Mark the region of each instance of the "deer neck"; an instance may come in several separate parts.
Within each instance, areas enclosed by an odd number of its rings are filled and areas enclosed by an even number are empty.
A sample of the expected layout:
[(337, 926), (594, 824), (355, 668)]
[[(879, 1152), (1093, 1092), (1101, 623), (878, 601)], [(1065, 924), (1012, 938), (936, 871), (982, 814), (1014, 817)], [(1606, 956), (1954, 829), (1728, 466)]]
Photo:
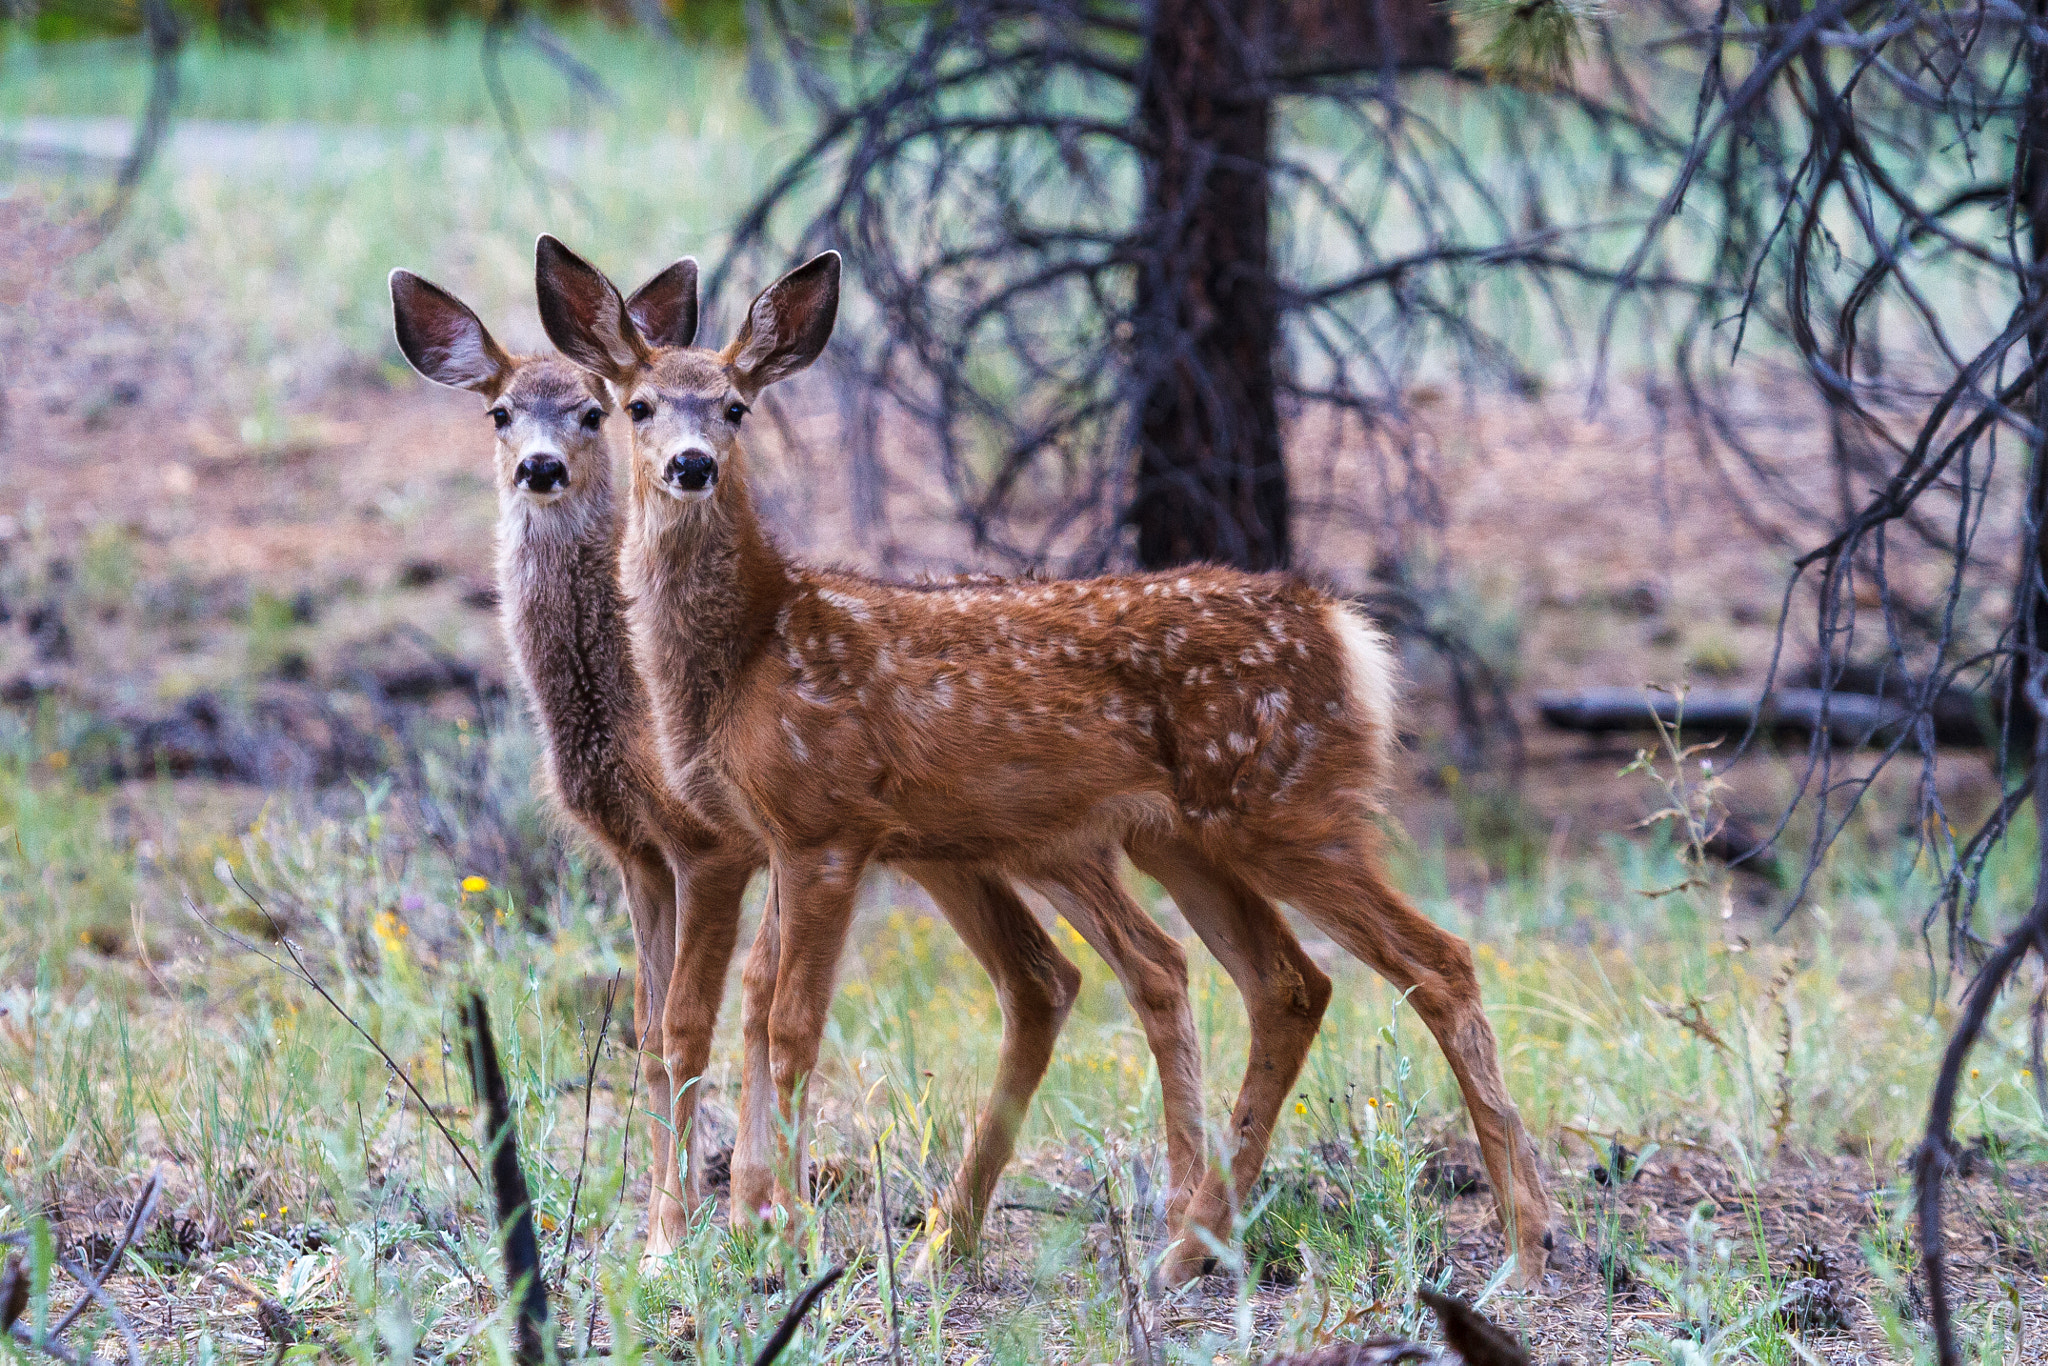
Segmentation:
[(649, 685), (672, 772), (689, 764), (712, 739), (744, 673), (770, 635), (777, 616), (796, 588), (796, 573), (759, 524), (740, 458), (724, 461), (717, 496), (699, 503), (679, 503), (646, 475), (647, 461), (635, 461), (634, 510), (622, 562), (635, 653)]
[(589, 818), (603, 819), (601, 794), (613, 787), (633, 738), (647, 724), (646, 696), (631, 666), (623, 598), (619, 587), (620, 527), (608, 483), (585, 492), (573, 506), (537, 507), (523, 498), (506, 498), (499, 523), (499, 581), (504, 629), (547, 740), (549, 763), (566, 804)]

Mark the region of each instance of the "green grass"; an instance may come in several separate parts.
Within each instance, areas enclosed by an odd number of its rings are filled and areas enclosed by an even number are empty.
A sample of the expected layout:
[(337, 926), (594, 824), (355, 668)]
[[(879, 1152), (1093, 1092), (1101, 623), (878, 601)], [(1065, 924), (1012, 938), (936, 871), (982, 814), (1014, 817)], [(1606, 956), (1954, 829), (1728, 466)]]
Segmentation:
[[(350, 1360), (410, 1348), (472, 1360), (472, 1333), (502, 1343), (479, 1193), (409, 1096), (343, 1019), (279, 967), (273, 927), (234, 884), (256, 893), (336, 999), (374, 1035), (466, 1142), (470, 1115), (451, 1011), (464, 985), (484, 989), (500, 1024), (549, 1259), (583, 1173), (565, 1321), (585, 1323), (593, 1301), (656, 1348), (681, 1349), (700, 1328), (721, 1360), (736, 1325), (773, 1317), (780, 1300), (760, 1278), (854, 1256), (855, 1272), (807, 1340), (813, 1358), (870, 1358), (885, 1349), (872, 1192), (878, 1143), (896, 1213), (933, 1198), (992, 1068), (997, 1010), (987, 983), (950, 936), (919, 910), (884, 905), (869, 912), (831, 1020), (819, 1087), (818, 1154), (846, 1174), (839, 1191), (780, 1237), (734, 1240), (708, 1222), (670, 1272), (646, 1282), (633, 1271), (647, 1132), (626, 1122), (636, 1089), (615, 1028), (584, 1097), (604, 983), (628, 968), (631, 945), (606, 875), (566, 853), (538, 935), (500, 889), (473, 892), (381, 788), (338, 804), (275, 799), (232, 819), (171, 784), (88, 791), (57, 749), (61, 717), (11, 726), (0, 749), (0, 1130), (6, 1136), (0, 1229), (31, 1225), (49, 1200), (75, 1210), (132, 1191), (142, 1172), (163, 1163), (181, 1216)], [(1746, 946), (1689, 895), (1643, 899), (1680, 872), (1668, 848), (1617, 841), (1602, 855), (1494, 882), (1479, 900), (1430, 887), (1437, 852), (1411, 849), (1403, 873), (1434, 916), (1473, 938), (1512, 1093), (1560, 1173), (1584, 1164), (1591, 1139), (1711, 1148), (1765, 1192), (1777, 1153), (1870, 1150), (1879, 1186), (1912, 1139), (1949, 1010), (1926, 1011), (1913, 870), (1831, 865), (1812, 921)], [(1333, 1006), (1278, 1137), (1269, 1183), (1242, 1234), (1237, 1327), (1173, 1330), (1174, 1355), (1257, 1357), (1283, 1341), (1416, 1327), (1412, 1290), (1445, 1274), (1445, 1208), (1419, 1181), (1427, 1154), (1462, 1131), (1455, 1090), (1414, 1016), (1360, 966), (1343, 963)], [(1072, 1209), (1005, 1235), (999, 1302), (959, 1300), (972, 1281), (904, 1284), (906, 1350), (915, 1360), (1116, 1358), (1127, 1312), (1114, 1241), (1141, 1274), (1157, 1228), (1143, 1196), (1160, 1170), (1152, 1063), (1105, 967), (1062, 927), (1061, 946), (1084, 967), (1085, 990), (1030, 1119), (1012, 1186), (1027, 1201)], [(1767, 1250), (1693, 1228), (1679, 1253), (1630, 1247), (1640, 1281), (1723, 1334), (1717, 1360), (1794, 1360), (1768, 1308), (1776, 1275)], [(1960, 1132), (1999, 1134), (2021, 1159), (2048, 1140), (2015, 1056), (1987, 1048), (1965, 1089)], [(1224, 1114), (1246, 1044), (1229, 983), (1190, 942), (1213, 1116)], [(236, 1353), (248, 1320), (203, 1295), (190, 1273), (164, 1268), (189, 1358)], [(1561, 1180), (1559, 1196), (1588, 1245), (1612, 1244), (1598, 1190)], [(2025, 891), (2025, 831), (1994, 865), (1987, 895), (2002, 909)], [(731, 1106), (738, 1062), (730, 1007), (711, 1074), (713, 1104)], [(508, 745), (495, 786), (525, 792), (526, 746)], [(2010, 1204), (2008, 1238), (2044, 1238), (2037, 1211)], [(1104, 1199), (1124, 1209), (1117, 1236), (1098, 1217)], [(1254, 1298), (1282, 1318), (1253, 1333)], [(2023, 1002), (2000, 1013), (2012, 1038)]]
[[(445, 125), (498, 126), (481, 63), (482, 26), (466, 20), (440, 32), (396, 27), (358, 35), (305, 27), (284, 32), (266, 46), (229, 45), (200, 34), (190, 41), (180, 57), (180, 116), (187, 119), (368, 125), (400, 129)], [(696, 41), (670, 44), (636, 30), (575, 18), (555, 29), (565, 46), (601, 74), (613, 100), (591, 99), (528, 45), (514, 41), (505, 47), (505, 76), (528, 128), (589, 124), (687, 132), (694, 99), (677, 100), (677, 92), (701, 92), (706, 104), (720, 98), (743, 99), (733, 75), (739, 64), (729, 45)], [(113, 41), (44, 44), (8, 39), (0, 31), (0, 120), (37, 116), (137, 117), (145, 106), (152, 70), (138, 43)]]

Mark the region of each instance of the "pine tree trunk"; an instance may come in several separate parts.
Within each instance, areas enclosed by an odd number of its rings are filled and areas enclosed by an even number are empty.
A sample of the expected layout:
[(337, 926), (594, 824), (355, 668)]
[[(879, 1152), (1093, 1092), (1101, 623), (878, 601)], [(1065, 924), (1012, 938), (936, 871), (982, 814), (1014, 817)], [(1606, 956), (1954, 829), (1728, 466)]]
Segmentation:
[[(2048, 576), (2048, 496), (2048, 442), (2036, 442), (2029, 472), (2021, 565), (2020, 603), (2030, 605), (2027, 618), (2020, 622), (2021, 653), (2013, 669), (2014, 703), (2008, 710), (2017, 733), (2031, 712), (2021, 701), (2031, 668), (2028, 650), (2048, 649), (2048, 593), (2040, 590)], [(2028, 226), (2028, 250), (2036, 267), (2048, 267), (2048, 46), (2027, 45), (2029, 84), (2021, 115), (2015, 171), (2017, 197)], [(2029, 329), (2029, 361), (2037, 366), (2048, 351), (2048, 324), (2037, 323)], [(2032, 393), (2035, 422), (2048, 432), (2048, 381), (2036, 380)], [(2048, 0), (2036, 0), (2031, 7), (2036, 23), (2048, 22)], [(2042, 303), (2039, 286), (2022, 286), (2036, 308)], [(2030, 749), (2031, 731), (2015, 737), (2016, 745)]]
[(1132, 368), (1138, 385), (1138, 468), (1128, 520), (1136, 527), (1138, 560), (1148, 569), (1201, 560), (1257, 569), (1284, 567), (1290, 560), (1289, 493), (1276, 394), (1282, 315), (1270, 251), (1272, 101), (1261, 85), (1280, 72), (1450, 68), (1456, 38), (1447, 9), (1433, 0), (1155, 0), (1139, 95), (1139, 124), (1150, 145), (1144, 201), (1147, 248), (1138, 279), (1140, 329)]
[(1279, 429), (1275, 377), (1280, 320), (1270, 261), (1268, 153), (1272, 128), (1271, 102), (1250, 88), (1269, 63), (1278, 0), (1157, 0), (1140, 97), (1140, 124), (1153, 146), (1145, 186), (1149, 249), (1139, 278), (1138, 471), (1129, 519), (1136, 528), (1138, 559), (1149, 569), (1207, 560), (1256, 570), (1289, 563), (1288, 484)]

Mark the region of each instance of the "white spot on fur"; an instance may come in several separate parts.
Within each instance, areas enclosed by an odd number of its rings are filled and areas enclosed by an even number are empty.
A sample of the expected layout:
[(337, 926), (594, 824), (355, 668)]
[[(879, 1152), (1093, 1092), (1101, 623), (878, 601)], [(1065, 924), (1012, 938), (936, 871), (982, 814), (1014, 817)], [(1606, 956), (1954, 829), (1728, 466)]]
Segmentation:
[(819, 589), (818, 596), (821, 600), (843, 611), (856, 621), (865, 622), (872, 620), (872, 614), (866, 601), (853, 595), (829, 589)]
[(785, 716), (781, 721), (781, 726), (791, 753), (798, 762), (807, 762), (809, 758), (808, 749), (791, 719)]

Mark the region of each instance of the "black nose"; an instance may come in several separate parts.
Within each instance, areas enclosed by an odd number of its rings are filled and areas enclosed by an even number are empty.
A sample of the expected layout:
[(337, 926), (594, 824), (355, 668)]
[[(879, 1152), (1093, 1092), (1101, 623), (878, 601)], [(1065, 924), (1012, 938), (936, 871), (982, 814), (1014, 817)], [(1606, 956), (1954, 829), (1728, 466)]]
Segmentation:
[(671, 457), (666, 467), (664, 477), (669, 484), (686, 491), (700, 491), (715, 484), (717, 477), (717, 460), (708, 454)]
[(520, 487), (536, 493), (550, 492), (567, 485), (568, 479), (566, 467), (559, 458), (549, 455), (528, 456), (520, 462), (515, 471), (515, 483)]

